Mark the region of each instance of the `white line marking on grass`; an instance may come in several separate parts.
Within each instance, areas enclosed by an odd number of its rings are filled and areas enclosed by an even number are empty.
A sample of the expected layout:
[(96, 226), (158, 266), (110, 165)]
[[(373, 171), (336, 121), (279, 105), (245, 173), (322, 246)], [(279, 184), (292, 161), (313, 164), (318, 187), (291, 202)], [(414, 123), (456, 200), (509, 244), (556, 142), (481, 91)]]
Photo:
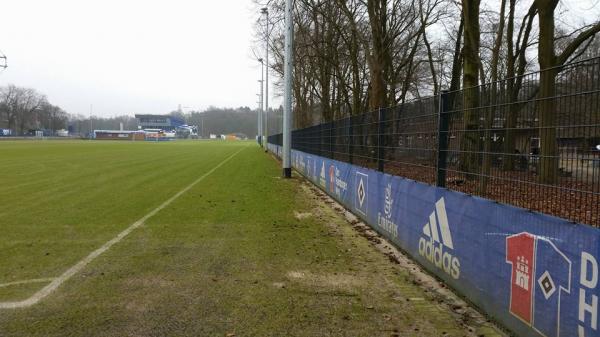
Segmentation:
[(214, 172), (238, 154), (248, 146), (246, 146), (227, 158), (177, 193), (137, 221), (124, 230), (115, 237), (74, 265), (58, 277), (52, 280), (52, 282), (27, 299), (22, 301), (8, 302), (0, 302), (0, 309), (13, 309), (30, 307), (49, 295), (67, 280), (80, 271), (88, 264), (103, 253), (110, 249), (113, 245), (119, 242), (134, 230), (143, 225), (145, 221), (155, 215), (193, 187), (198, 183)]
[(17, 281), (0, 284), (0, 288), (1, 288), (18, 285), (36, 283), (42, 283), (51, 282), (55, 280), (55, 278), (41, 278), (37, 279), (34, 279)]

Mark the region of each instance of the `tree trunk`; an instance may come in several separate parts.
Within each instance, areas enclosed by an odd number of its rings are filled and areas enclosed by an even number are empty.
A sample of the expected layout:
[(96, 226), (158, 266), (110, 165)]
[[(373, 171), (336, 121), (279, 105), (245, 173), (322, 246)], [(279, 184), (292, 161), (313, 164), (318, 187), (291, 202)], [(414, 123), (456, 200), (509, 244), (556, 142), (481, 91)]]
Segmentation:
[(554, 68), (556, 65), (556, 57), (554, 49), (554, 10), (559, 0), (537, 0), (539, 24), (539, 40), (538, 57), (541, 70), (540, 77), (539, 108), (540, 138), (541, 147), (540, 152), (540, 168), (539, 179), (541, 183), (549, 184), (553, 184), (557, 182), (558, 174), (558, 150), (557, 146), (556, 111), (552, 99), (555, 95), (556, 89), (555, 83), (557, 72)]
[(504, 145), (505, 160), (503, 162), (503, 169), (508, 171), (515, 169), (515, 160), (516, 140), (515, 131), (517, 124), (517, 116), (519, 109), (524, 105), (515, 103), (519, 97), (527, 65), (526, 51), (529, 44), (529, 37), (531, 32), (534, 19), (537, 14), (537, 9), (534, 3), (530, 8), (527, 15), (523, 19), (522, 25), (520, 28), (516, 45), (513, 40), (514, 36), (514, 19), (516, 0), (510, 0), (509, 15), (507, 30), (507, 46), (508, 50), (507, 63), (507, 93), (510, 104), (507, 113), (505, 126), (506, 130)]
[(569, 43), (559, 55), (555, 54), (554, 45), (555, 33), (554, 12), (559, 0), (537, 0), (533, 3), (537, 6), (539, 22), (539, 38), (538, 57), (541, 71), (540, 76), (539, 109), (541, 153), (539, 179), (541, 183), (550, 184), (555, 184), (558, 180), (559, 157), (557, 139), (557, 126), (558, 121), (554, 99), (556, 93), (556, 79), (560, 66), (564, 65), (583, 43), (600, 31), (600, 21), (580, 32), (576, 38)]
[(372, 39), (372, 51), (369, 57), (369, 62), (371, 78), (371, 83), (369, 99), (369, 107), (372, 112), (381, 107), (384, 107), (387, 97), (385, 69), (385, 53), (386, 53), (384, 40), (385, 40), (386, 23), (387, 0), (368, 0), (367, 3)]
[[(513, 97), (515, 69), (515, 60), (513, 44), (514, 42), (514, 19), (516, 0), (510, 0), (509, 5), (509, 13), (507, 27), (506, 41), (507, 47), (507, 95), (509, 102), (514, 102)], [(516, 112), (513, 108), (514, 104), (509, 104), (506, 117), (505, 133), (503, 145), (503, 150), (504, 154), (502, 163), (503, 167), (503, 170), (509, 171), (514, 170), (514, 159), (515, 135), (514, 128), (516, 125)]]
[(505, 13), (506, 0), (501, 0), (501, 9), (499, 17), (499, 23), (492, 53), (491, 68), (491, 89), (486, 96), (489, 98), (489, 108), (486, 109), (484, 139), (482, 170), (483, 174), (480, 178), (479, 191), (478, 191), (480, 195), (485, 195), (490, 174), (491, 174), (491, 154), (492, 131), (493, 123), (495, 118), (499, 94), (498, 89), (498, 66), (503, 37), (504, 35)]
[(461, 20), (458, 28), (456, 40), (454, 50), (452, 67), (451, 74), (451, 78), (449, 92), (450, 90), (449, 103), (449, 108), (454, 111), (458, 109), (455, 105), (455, 100), (457, 92), (461, 86), (461, 80), (460, 82), (462, 63), (463, 58), (462, 51), (462, 38), (464, 27), (464, 20), (461, 14)]
[(477, 110), (479, 107), (479, 99), (478, 76), (480, 64), (479, 52), (480, 42), (479, 8), (480, 0), (462, 0), (464, 24), (463, 75), (463, 133), (461, 141), (460, 169), (466, 173), (466, 178), (471, 180), (474, 179), (479, 167), (479, 161), (477, 153), (479, 149), (479, 142), (478, 129), (479, 124)]
[(434, 59), (432, 51), (431, 46), (428, 40), (426, 30), (423, 34), (423, 41), (426, 47), (427, 54), (430, 72), (431, 72), (433, 88), (433, 94), (434, 96), (438, 95), (439, 91), (439, 87), (438, 83), (437, 72), (436, 72)]

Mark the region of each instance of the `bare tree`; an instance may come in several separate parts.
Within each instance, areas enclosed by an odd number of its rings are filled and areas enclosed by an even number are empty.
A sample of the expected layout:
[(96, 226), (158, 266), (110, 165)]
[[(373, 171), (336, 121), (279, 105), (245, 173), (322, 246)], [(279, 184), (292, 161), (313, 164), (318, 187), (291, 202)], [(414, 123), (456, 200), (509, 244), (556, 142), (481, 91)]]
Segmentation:
[(468, 173), (467, 178), (473, 180), (475, 176), (471, 173), (476, 173), (478, 166), (478, 158), (476, 154), (479, 146), (479, 138), (478, 133), (479, 123), (476, 112), (479, 107), (479, 78), (480, 60), (479, 56), (480, 40), (480, 31), (479, 18), (480, 0), (462, 0), (462, 14), (464, 22), (463, 74), (463, 135), (461, 141), (461, 161), (460, 159), (461, 170)]
[(29, 129), (50, 129), (65, 128), (68, 117), (66, 113), (59, 107), (49, 104), (45, 96), (30, 88), (18, 87), (12, 84), (5, 87), (0, 88), (0, 114), (6, 122), (6, 126), (20, 135), (26, 134)]
[(556, 95), (556, 77), (561, 68), (576, 52), (581, 45), (600, 31), (600, 21), (581, 31), (558, 55), (555, 50), (555, 10), (558, 4), (558, 0), (535, 0), (534, 4), (537, 8), (539, 21), (539, 38), (538, 57), (540, 68), (543, 70), (540, 75), (539, 109), (541, 151), (540, 170), (540, 182), (550, 184), (556, 183), (558, 174), (557, 116), (552, 98)]

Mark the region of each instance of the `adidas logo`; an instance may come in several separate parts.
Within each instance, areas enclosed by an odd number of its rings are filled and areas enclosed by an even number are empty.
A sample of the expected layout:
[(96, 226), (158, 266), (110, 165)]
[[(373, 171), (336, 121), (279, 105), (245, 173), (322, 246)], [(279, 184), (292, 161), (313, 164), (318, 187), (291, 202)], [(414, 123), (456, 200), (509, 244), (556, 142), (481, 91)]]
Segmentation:
[(455, 279), (458, 279), (460, 275), (460, 261), (450, 253), (454, 250), (453, 242), (446, 211), (444, 198), (441, 198), (436, 204), (435, 210), (429, 217), (429, 222), (423, 228), (423, 233), (424, 237), (421, 237), (419, 241), (419, 254), (424, 257), (439, 269), (441, 269)]

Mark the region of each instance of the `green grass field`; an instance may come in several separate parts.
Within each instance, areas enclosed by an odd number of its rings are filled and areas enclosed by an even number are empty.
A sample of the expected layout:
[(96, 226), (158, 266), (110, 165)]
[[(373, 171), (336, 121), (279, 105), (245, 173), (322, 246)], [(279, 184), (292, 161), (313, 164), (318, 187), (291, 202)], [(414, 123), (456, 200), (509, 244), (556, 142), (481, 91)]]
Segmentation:
[[(282, 180), (278, 163), (251, 142), (221, 142), (181, 141), (168, 143), (70, 141), (2, 141), (0, 148), (0, 303), (26, 300), (74, 265), (200, 177), (204, 178), (161, 210), (34, 305), (25, 308), (0, 309), (0, 336), (227, 336), (432, 336), (463, 336), (490, 335), (491, 328), (485, 324), (464, 325), (465, 318), (439, 305), (437, 299), (414, 284), (407, 272), (395, 267), (363, 238), (358, 236), (342, 218), (308, 192), (300, 179)], [(307, 218), (299, 219), (294, 212), (311, 213)]]

